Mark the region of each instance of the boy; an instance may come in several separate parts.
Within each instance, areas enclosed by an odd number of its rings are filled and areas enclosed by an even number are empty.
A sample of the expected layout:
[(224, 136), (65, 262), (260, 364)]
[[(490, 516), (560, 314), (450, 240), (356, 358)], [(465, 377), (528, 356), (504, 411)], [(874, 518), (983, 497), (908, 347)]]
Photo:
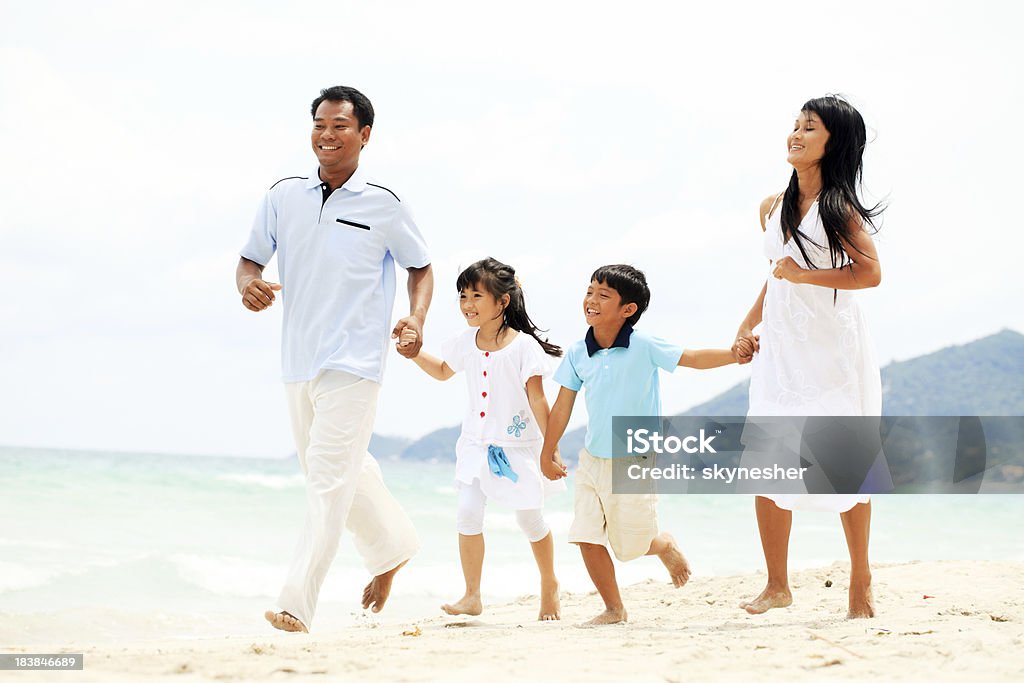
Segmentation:
[(650, 291), (643, 273), (629, 265), (608, 265), (595, 270), (582, 305), (589, 329), (584, 340), (572, 344), (554, 377), (562, 387), (549, 417), (541, 459), (542, 472), (551, 480), (566, 476), (566, 469), (555, 449), (567, 426), (578, 391), (584, 386), (589, 419), (584, 450), (580, 452), (575, 491), (575, 513), (568, 540), (579, 546), (588, 571), (605, 604), (605, 611), (583, 625), (594, 626), (627, 621), (607, 543), (620, 561), (628, 561), (644, 555), (657, 555), (665, 565), (676, 588), (686, 584), (691, 568), (670, 534), (658, 531), (655, 494), (612, 494), (612, 458), (620, 454), (613, 453), (612, 416), (659, 415), (661, 410), (658, 368), (671, 372), (678, 366), (709, 369), (737, 362), (737, 355), (726, 349), (691, 351), (633, 329), (650, 302)]

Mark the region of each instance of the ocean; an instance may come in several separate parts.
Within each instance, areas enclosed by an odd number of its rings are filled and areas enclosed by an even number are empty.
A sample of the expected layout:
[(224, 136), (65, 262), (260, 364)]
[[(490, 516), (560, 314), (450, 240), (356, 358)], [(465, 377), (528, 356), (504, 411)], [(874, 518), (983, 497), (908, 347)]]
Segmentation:
[[(6, 642), (91, 642), (104, 639), (184, 638), (267, 633), (261, 612), (273, 606), (305, 513), (303, 482), (296, 459), (262, 459), (0, 448), (0, 645)], [(316, 629), (387, 619), (410, 620), (440, 614), (438, 606), (463, 594), (454, 520), (455, 496), (452, 464), (382, 460), (385, 480), (415, 520), (424, 549), (398, 576), (390, 602), (382, 616), (366, 616), (359, 607), (359, 597), (368, 578), (346, 538), (322, 590)], [(1024, 516), (1024, 495), (893, 495), (874, 498), (871, 549), (872, 563), (952, 559), (1024, 560), (1024, 536), (1017, 527)], [(675, 535), (698, 576), (749, 573), (764, 568), (750, 496), (662, 495), (659, 505), (660, 526)], [(530, 550), (510, 512), (493, 506), (486, 514), (483, 590), (485, 603), (505, 602), (536, 591), (538, 579)], [(791, 569), (825, 565), (848, 559), (838, 516), (807, 512), (796, 515), (791, 544)], [(572, 515), (572, 477), (567, 492), (550, 499), (545, 512), (556, 538), (556, 567), (564, 591), (593, 591), (577, 550), (565, 542)], [(652, 557), (616, 566), (621, 585), (651, 579), (668, 582), (663, 567)]]

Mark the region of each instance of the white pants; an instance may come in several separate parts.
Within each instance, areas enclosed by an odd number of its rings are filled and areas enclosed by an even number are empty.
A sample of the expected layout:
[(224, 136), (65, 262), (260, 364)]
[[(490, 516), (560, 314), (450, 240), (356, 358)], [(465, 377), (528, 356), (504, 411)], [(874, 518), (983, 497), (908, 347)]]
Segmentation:
[[(488, 499), (482, 490), (479, 479), (474, 479), (472, 484), (459, 483), (457, 510), (457, 530), (460, 535), (477, 535), (483, 533), (484, 510)], [(531, 543), (539, 542), (549, 534), (550, 529), (545, 520), (541, 509), (524, 509), (515, 511), (518, 524)]]
[(352, 532), (355, 547), (370, 574), (376, 576), (393, 569), (413, 556), (420, 546), (411, 520), (385, 486), (378, 463), (367, 451), (375, 416), (379, 384), (345, 372), (326, 370), (309, 382), (286, 383), (285, 390), (299, 462), (306, 479), (307, 512), (305, 525), (294, 554), (287, 579), (278, 601), (279, 608), (293, 615), (309, 628), (313, 619), (321, 585), (336, 554), (343, 528)]

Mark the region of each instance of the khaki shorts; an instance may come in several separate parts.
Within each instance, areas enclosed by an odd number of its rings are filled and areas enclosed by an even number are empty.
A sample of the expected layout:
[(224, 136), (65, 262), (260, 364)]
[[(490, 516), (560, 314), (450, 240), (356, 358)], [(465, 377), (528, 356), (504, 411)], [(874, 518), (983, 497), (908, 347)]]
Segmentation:
[(608, 544), (619, 561), (628, 561), (644, 555), (648, 552), (651, 543), (658, 534), (656, 506), (657, 498), (654, 493), (634, 494), (612, 494), (612, 459), (595, 458), (585, 448), (580, 451), (575, 484), (574, 518), (569, 533), (569, 543)]

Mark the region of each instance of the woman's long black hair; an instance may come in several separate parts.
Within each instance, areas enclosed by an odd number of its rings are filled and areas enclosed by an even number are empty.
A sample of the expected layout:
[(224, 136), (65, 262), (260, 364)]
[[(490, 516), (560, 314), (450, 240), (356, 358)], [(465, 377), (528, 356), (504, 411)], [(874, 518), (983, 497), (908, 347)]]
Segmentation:
[[(811, 99), (802, 106), (801, 111), (816, 113), (829, 133), (823, 156), (819, 163), (823, 186), (818, 197), (818, 210), (826, 236), (833, 269), (842, 264), (844, 253), (843, 239), (849, 243), (851, 218), (857, 215), (865, 228), (877, 233), (874, 219), (885, 209), (881, 203), (869, 208), (863, 205), (857, 193), (862, 182), (863, 154), (866, 143), (866, 128), (861, 114), (844, 99), (834, 94), (819, 98)], [(816, 267), (807, 254), (805, 242), (811, 242), (815, 247), (823, 248), (799, 230), (800, 216), (800, 191), (797, 173), (794, 169), (783, 199), (780, 218), (785, 237), (792, 238), (809, 268)]]
[(525, 333), (536, 339), (546, 353), (556, 357), (562, 355), (562, 349), (539, 336), (540, 331), (527, 314), (523, 291), (516, 278), (514, 268), (489, 257), (474, 263), (461, 272), (456, 281), (456, 289), (460, 293), (479, 284), (500, 301), (505, 294), (509, 295), (509, 304), (504, 308), (502, 324), (498, 332), (508, 328)]

